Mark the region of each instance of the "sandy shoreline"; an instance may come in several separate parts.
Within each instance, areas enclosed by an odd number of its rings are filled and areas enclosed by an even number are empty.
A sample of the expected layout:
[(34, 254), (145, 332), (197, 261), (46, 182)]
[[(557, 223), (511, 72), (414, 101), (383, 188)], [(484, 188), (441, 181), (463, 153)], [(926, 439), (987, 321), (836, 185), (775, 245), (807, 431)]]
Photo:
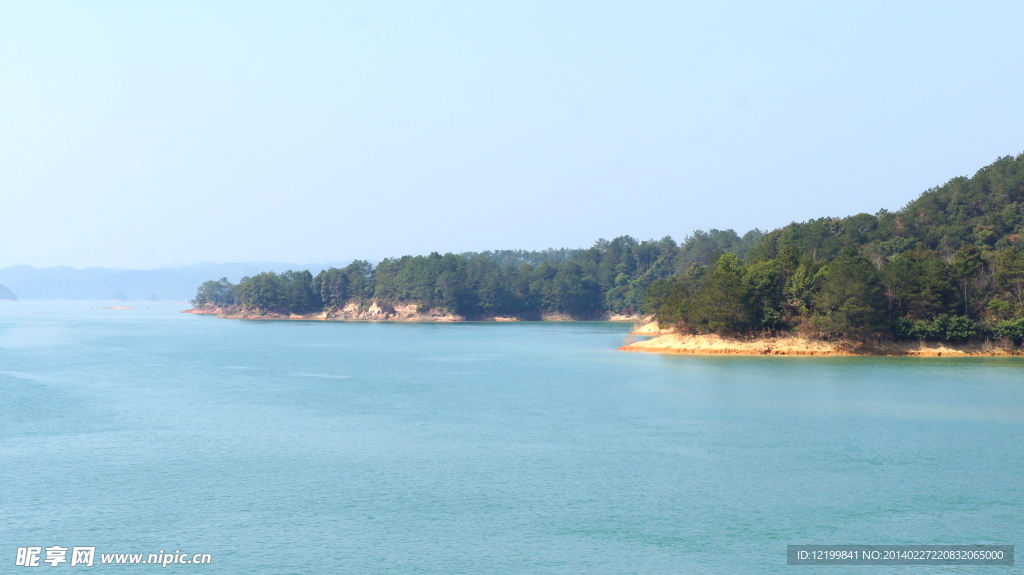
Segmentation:
[[(678, 334), (636, 316), (610, 315), (593, 321), (633, 322), (633, 329), (620, 351), (668, 354), (703, 355), (794, 356), (900, 356), (923, 357), (999, 357), (1024, 356), (1024, 349), (1008, 341), (976, 341), (960, 343), (913, 340), (866, 342), (848, 339), (823, 340), (793, 335), (782, 335), (771, 337), (725, 337), (715, 334)], [(221, 308), (210, 306), (185, 310), (180, 313), (215, 315), (222, 319), (267, 320), (378, 322), (441, 322), (446, 323), (472, 321), (514, 322), (521, 321), (577, 321), (563, 314), (549, 314), (533, 319), (506, 317), (466, 318), (435, 309), (421, 311), (415, 304), (399, 305), (379, 304), (375, 301), (370, 307), (356, 308), (352, 303), (340, 309), (312, 314), (286, 314)], [(652, 339), (635, 341), (635, 336), (646, 336)]]
[(633, 335), (655, 335), (651, 340), (631, 342), (619, 348), (623, 351), (672, 354), (713, 355), (775, 355), (798, 356), (897, 356), (942, 357), (1013, 356), (1024, 356), (1024, 350), (1008, 341), (994, 341), (957, 343), (916, 340), (884, 341), (867, 343), (849, 339), (824, 340), (788, 335), (775, 337), (729, 338), (714, 334), (688, 335), (660, 331), (654, 323), (632, 332)]

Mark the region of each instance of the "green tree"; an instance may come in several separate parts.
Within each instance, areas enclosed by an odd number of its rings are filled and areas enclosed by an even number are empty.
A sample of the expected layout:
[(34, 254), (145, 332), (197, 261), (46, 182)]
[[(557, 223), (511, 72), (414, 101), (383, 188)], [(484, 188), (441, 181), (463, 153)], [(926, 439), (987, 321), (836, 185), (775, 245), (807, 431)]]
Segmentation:
[(966, 244), (955, 253), (950, 268), (950, 274), (957, 284), (964, 311), (969, 313), (977, 307), (972, 299), (977, 299), (977, 289), (981, 283), (977, 281), (980, 273), (984, 271), (985, 263), (981, 252), (974, 244)]
[(716, 332), (737, 332), (752, 327), (754, 319), (750, 289), (744, 279), (743, 268), (737, 256), (733, 254), (723, 254), (719, 258), (699, 290), (694, 294), (686, 320), (689, 325), (699, 331)]
[(1024, 252), (1013, 246), (1000, 252), (996, 257), (996, 285), (1014, 298), (1018, 306), (1024, 303)]
[(833, 335), (847, 335), (864, 336), (883, 331), (885, 324), (881, 312), (883, 308), (883, 301), (876, 269), (868, 260), (859, 256), (852, 248), (846, 248), (827, 267), (821, 289), (814, 297), (815, 323), (822, 333)]
[(958, 310), (960, 301), (954, 288), (947, 264), (934, 251), (920, 248), (895, 255), (884, 269), (882, 275), (894, 317), (906, 316), (912, 319), (928, 320), (940, 313), (954, 313)]
[(281, 308), (284, 302), (280, 277), (272, 271), (259, 273), (255, 276), (242, 278), (238, 287), (239, 300), (243, 307), (250, 309), (265, 311), (273, 311)]
[(235, 286), (224, 277), (219, 280), (203, 282), (198, 289), (196, 297), (191, 302), (199, 307), (209, 304), (221, 307), (230, 305), (234, 303), (233, 293)]
[(762, 328), (773, 330), (783, 328), (781, 305), (784, 298), (785, 277), (782, 264), (775, 259), (757, 262), (746, 266), (745, 280), (750, 292), (753, 309), (757, 315), (756, 322)]
[(322, 310), (324, 305), (320, 292), (313, 290), (313, 277), (308, 270), (297, 271), (290, 270), (278, 275), (280, 303), (287, 311), (295, 313), (307, 313)]

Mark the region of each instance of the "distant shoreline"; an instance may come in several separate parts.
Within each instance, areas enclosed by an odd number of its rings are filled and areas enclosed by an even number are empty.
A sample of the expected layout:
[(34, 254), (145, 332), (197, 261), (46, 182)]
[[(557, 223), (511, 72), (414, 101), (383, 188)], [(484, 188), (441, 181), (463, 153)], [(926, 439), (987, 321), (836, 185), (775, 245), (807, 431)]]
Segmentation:
[(593, 317), (577, 318), (564, 314), (543, 314), (537, 317), (491, 316), (468, 318), (437, 309), (422, 310), (415, 304), (390, 304), (374, 301), (370, 306), (358, 306), (350, 303), (341, 309), (305, 314), (289, 314), (256, 310), (243, 310), (236, 308), (224, 308), (207, 305), (193, 308), (180, 312), (203, 315), (215, 315), (222, 319), (263, 320), (332, 321), (367, 322), (401, 322), (405, 323), (426, 322), (446, 323), (467, 322), (572, 321), (608, 321), (636, 323), (644, 319), (640, 316), (613, 314), (605, 314)]
[(918, 340), (878, 341), (866, 342), (843, 338), (826, 340), (790, 335), (755, 337), (725, 337), (715, 334), (681, 334), (660, 330), (652, 323), (631, 333), (635, 335), (653, 335), (651, 340), (633, 342), (618, 348), (622, 351), (670, 354), (704, 355), (789, 356), (898, 356), (921, 357), (999, 357), (1024, 356), (1024, 350), (1008, 341), (992, 341), (955, 343)]

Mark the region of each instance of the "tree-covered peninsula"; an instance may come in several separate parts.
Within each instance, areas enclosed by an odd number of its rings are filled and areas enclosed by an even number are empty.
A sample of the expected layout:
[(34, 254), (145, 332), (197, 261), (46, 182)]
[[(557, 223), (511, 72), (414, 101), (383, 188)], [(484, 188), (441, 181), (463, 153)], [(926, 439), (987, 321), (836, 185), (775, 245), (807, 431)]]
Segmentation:
[(202, 284), (193, 303), (198, 307), (244, 310), (255, 313), (311, 314), (379, 305), (414, 305), (420, 310), (437, 309), (467, 319), (505, 317), (536, 319), (554, 314), (579, 319), (606, 317), (610, 314), (652, 314), (662, 326), (682, 333), (756, 336), (795, 333), (818, 338), (967, 340), (973, 338), (1024, 340), (1024, 154), (1000, 158), (971, 177), (958, 177), (928, 191), (899, 210), (794, 223), (767, 233), (755, 230), (740, 236), (731, 230), (696, 232), (679, 244), (670, 239), (639, 241), (627, 236), (597, 243), (590, 249), (436, 254), (385, 259), (376, 266), (360, 261), (313, 276), (309, 271), (268, 272), (244, 278), (236, 286), (223, 279)]
[(375, 265), (358, 260), (343, 268), (325, 270), (314, 276), (310, 271), (267, 272), (242, 279), (236, 286), (224, 279), (202, 283), (194, 300), (197, 307), (211, 307), (276, 314), (312, 314), (348, 308), (367, 309), (375, 304), (385, 308), (414, 305), (422, 311), (437, 310), (468, 319), (495, 318), (539, 319), (554, 316), (578, 319), (600, 319), (612, 314), (637, 315), (643, 313), (645, 291), (655, 280), (671, 278), (696, 264), (704, 265), (717, 254), (728, 253), (743, 257), (764, 235), (755, 229), (741, 237), (731, 230), (693, 233), (681, 247), (669, 237), (660, 240), (638, 241), (626, 235), (610, 241), (600, 240), (590, 249), (529, 251), (513, 250), (387, 258)]

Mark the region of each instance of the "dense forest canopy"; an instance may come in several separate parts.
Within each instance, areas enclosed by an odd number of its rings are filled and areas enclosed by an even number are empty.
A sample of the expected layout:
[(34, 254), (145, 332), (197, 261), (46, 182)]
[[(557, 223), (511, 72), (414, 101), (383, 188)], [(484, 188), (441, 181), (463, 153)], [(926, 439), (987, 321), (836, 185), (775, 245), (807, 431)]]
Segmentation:
[(795, 223), (766, 233), (755, 229), (741, 236), (730, 230), (696, 231), (679, 245), (670, 237), (642, 242), (628, 236), (598, 241), (589, 249), (511, 250), (389, 258), (374, 266), (362, 261), (312, 274), (307, 271), (267, 272), (242, 279), (236, 286), (223, 279), (202, 284), (194, 301), (198, 305), (236, 306), (251, 310), (306, 313), (328, 310), (352, 303), (367, 305), (371, 302), (415, 303), (421, 307), (441, 309), (470, 318), (505, 316), (535, 318), (549, 312), (594, 319), (610, 313), (654, 314), (660, 323), (688, 332), (751, 334), (796, 331), (820, 337), (920, 337), (954, 340), (985, 336), (1024, 339), (1024, 205), (1024, 154), (1000, 158), (971, 177), (959, 177), (928, 191), (899, 210)]
[(766, 234), (742, 259), (724, 255), (707, 264), (696, 264), (682, 273), (655, 282), (649, 287), (643, 309), (654, 312), (660, 322), (678, 326), (682, 331), (748, 333), (798, 331), (819, 336), (910, 337), (961, 340), (976, 336), (1024, 339), (1024, 255), (1020, 238), (1024, 230), (1024, 154), (999, 159), (970, 178), (960, 177), (927, 191), (898, 211), (819, 219), (789, 225)]
[(756, 230), (741, 237), (731, 230), (693, 233), (680, 247), (670, 236), (660, 240), (638, 241), (628, 236), (598, 241), (591, 249), (554, 249), (536, 252), (518, 250), (386, 258), (375, 266), (359, 260), (342, 269), (332, 268), (314, 276), (308, 271), (266, 272), (242, 279), (236, 286), (225, 279), (203, 283), (194, 301), (197, 305), (236, 306), (248, 309), (290, 313), (310, 313), (341, 307), (351, 302), (366, 306), (375, 301), (415, 303), (424, 309), (438, 308), (469, 318), (509, 316), (534, 319), (551, 312), (581, 318), (598, 318), (610, 313), (641, 314), (646, 288), (655, 280), (668, 278), (694, 264), (706, 264), (719, 253), (746, 254), (764, 234)]

